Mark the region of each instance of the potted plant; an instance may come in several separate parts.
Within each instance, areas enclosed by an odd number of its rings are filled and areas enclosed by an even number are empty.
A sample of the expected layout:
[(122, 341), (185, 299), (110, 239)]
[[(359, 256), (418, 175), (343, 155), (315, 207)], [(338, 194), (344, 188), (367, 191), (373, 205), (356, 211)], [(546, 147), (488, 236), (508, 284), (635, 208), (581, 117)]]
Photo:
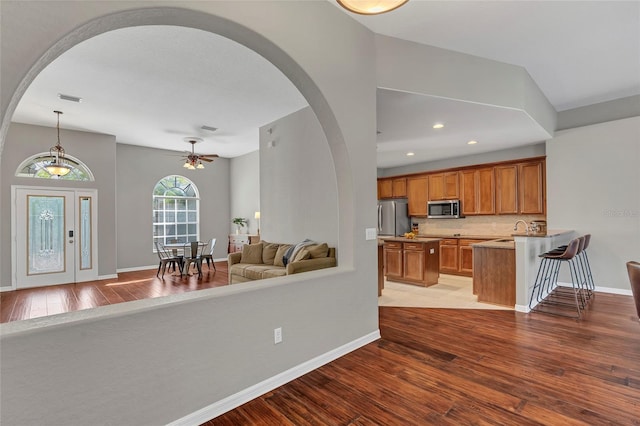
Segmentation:
[(233, 222), (236, 226), (236, 234), (238, 234), (240, 233), (240, 229), (248, 224), (248, 220), (244, 218), (238, 217), (234, 218), (233, 217), (232, 224)]

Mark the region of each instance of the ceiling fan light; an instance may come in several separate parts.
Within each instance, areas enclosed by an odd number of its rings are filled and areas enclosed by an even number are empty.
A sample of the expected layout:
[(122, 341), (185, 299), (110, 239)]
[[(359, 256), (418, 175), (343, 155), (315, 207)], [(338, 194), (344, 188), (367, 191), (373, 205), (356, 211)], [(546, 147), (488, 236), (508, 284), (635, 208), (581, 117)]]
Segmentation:
[(188, 167), (186, 167), (190, 170), (194, 170), (196, 169), (194, 165), (193, 167), (193, 164), (188, 164)]
[(185, 168), (189, 168), (190, 165), (188, 160), (184, 163), (183, 167)]
[(350, 11), (358, 14), (367, 15), (374, 15), (389, 12), (405, 4), (409, 0), (337, 0), (338, 4)]
[(205, 168), (202, 162), (199, 162), (196, 168), (199, 169), (203, 169)]

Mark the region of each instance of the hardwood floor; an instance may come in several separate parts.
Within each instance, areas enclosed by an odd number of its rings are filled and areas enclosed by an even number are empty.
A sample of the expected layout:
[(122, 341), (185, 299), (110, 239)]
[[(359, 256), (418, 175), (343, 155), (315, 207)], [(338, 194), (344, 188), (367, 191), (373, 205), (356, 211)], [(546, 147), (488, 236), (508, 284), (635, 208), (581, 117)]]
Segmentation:
[(590, 305), (581, 321), (539, 313), (524, 314), (512, 311), (464, 310), (380, 307), (380, 326), (382, 338), (310, 373), (206, 423), (204, 425), (463, 425), (640, 425), (640, 324), (636, 316), (632, 297), (599, 293)]
[(93, 308), (100, 306), (142, 299), (152, 298), (228, 285), (227, 261), (215, 262), (216, 270), (204, 266), (202, 279), (198, 279), (197, 275), (188, 277), (173, 276), (168, 272), (164, 274), (164, 279), (156, 277), (157, 269), (132, 272), (119, 273), (117, 279), (112, 279), (19, 290), (0, 293), (0, 323), (46, 316), (61, 313)]

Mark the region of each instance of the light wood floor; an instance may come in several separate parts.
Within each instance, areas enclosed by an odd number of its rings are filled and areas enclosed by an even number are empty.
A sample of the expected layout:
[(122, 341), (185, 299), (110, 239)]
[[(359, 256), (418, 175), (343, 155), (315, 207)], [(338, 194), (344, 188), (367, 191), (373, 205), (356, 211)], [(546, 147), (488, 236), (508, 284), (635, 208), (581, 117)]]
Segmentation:
[(640, 425), (640, 324), (636, 315), (632, 297), (599, 293), (588, 309), (582, 321), (539, 313), (525, 314), (512, 311), (467, 310), (379, 307), (382, 339), (367, 345), (211, 421), (204, 425), (536, 425)]
[(167, 271), (162, 279), (156, 276), (157, 269), (132, 272), (118, 273), (119, 278), (81, 283), (60, 285), (4, 292), (0, 293), (0, 323), (40, 317), (130, 301), (157, 297), (228, 285), (227, 261), (215, 262), (216, 270), (203, 266), (203, 275), (201, 279), (196, 276), (185, 277), (173, 276)]

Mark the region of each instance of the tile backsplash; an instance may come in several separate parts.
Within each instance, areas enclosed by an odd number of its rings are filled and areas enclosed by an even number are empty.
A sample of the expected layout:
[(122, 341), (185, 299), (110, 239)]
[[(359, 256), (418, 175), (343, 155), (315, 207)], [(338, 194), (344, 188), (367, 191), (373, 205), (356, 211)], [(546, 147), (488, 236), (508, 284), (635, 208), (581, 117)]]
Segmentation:
[[(493, 215), (489, 216), (470, 216), (460, 219), (432, 219), (413, 217), (410, 219), (412, 224), (418, 224), (419, 234), (453, 234), (458, 233), (464, 235), (510, 236), (514, 231), (514, 226), (517, 220), (525, 220), (528, 224), (533, 220), (546, 220), (546, 217), (542, 215)], [(519, 223), (518, 232), (524, 232), (524, 225)]]

